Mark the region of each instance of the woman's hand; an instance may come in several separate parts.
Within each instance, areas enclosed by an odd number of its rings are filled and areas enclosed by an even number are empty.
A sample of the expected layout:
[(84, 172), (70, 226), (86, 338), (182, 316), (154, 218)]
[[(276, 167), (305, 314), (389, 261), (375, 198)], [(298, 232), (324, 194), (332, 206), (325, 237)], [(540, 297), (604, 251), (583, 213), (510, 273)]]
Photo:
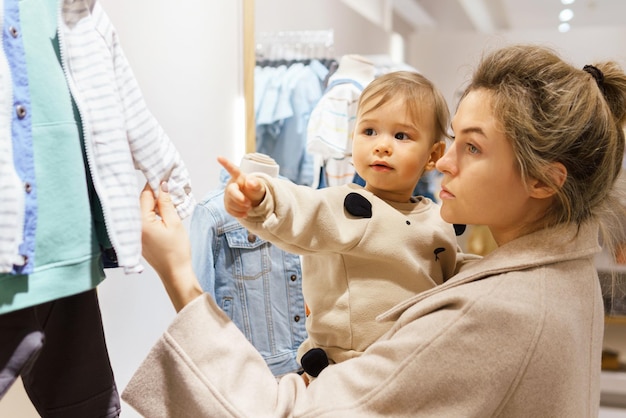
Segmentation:
[(161, 185), (157, 199), (147, 183), (140, 195), (140, 200), (142, 223), (142, 255), (158, 274), (177, 312), (181, 310), (185, 305), (203, 293), (192, 267), (191, 256), (191, 247), (187, 232), (172, 202), (166, 182)]

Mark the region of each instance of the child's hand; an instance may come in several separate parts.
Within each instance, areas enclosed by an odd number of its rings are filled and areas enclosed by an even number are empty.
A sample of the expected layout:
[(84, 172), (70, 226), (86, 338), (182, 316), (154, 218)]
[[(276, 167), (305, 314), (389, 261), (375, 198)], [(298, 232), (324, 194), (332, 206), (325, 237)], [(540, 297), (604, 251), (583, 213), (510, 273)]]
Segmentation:
[(247, 175), (240, 170), (237, 166), (224, 157), (218, 157), (218, 161), (228, 172), (232, 176), (225, 189), (224, 198), (225, 209), (231, 215), (237, 218), (241, 218), (246, 217), (249, 210), (253, 207), (258, 206), (265, 196), (265, 185), (253, 175)]

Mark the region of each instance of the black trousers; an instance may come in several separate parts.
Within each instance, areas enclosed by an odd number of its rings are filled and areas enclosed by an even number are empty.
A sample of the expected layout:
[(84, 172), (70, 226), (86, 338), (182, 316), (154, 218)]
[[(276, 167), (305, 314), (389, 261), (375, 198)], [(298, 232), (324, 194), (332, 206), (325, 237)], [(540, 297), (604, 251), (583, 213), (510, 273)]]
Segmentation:
[(104, 336), (100, 309), (96, 289), (28, 308), (0, 315), (0, 399), (20, 375), (26, 391), (34, 407), (42, 417), (51, 418), (111, 418), (119, 416), (120, 410), (119, 396), (115, 383)]

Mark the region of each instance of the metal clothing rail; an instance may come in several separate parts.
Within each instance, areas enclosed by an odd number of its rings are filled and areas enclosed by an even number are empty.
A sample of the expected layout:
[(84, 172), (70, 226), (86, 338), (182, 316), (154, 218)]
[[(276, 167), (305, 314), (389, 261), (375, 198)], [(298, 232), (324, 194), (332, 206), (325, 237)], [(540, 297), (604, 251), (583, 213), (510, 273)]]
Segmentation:
[(260, 32), (256, 34), (255, 45), (255, 53), (257, 61), (262, 60), (285, 60), (289, 61), (310, 59), (329, 58), (333, 58), (334, 36), (334, 31), (331, 29), (327, 30), (278, 31), (274, 32)]

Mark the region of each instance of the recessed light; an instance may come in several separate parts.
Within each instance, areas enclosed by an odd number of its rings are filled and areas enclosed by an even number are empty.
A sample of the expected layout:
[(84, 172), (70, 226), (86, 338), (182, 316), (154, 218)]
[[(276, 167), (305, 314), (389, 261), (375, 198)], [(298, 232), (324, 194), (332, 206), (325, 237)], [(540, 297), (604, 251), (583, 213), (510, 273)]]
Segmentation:
[(559, 17), (560, 21), (563, 22), (567, 22), (571, 20), (574, 16), (574, 12), (570, 9), (564, 9), (560, 12)]
[(570, 5), (574, 3), (576, 1), (574, 0), (561, 0), (561, 3), (564, 5)]
[(558, 28), (559, 32), (564, 33), (569, 31), (570, 29), (570, 24), (565, 22), (560, 24), (559, 24)]

